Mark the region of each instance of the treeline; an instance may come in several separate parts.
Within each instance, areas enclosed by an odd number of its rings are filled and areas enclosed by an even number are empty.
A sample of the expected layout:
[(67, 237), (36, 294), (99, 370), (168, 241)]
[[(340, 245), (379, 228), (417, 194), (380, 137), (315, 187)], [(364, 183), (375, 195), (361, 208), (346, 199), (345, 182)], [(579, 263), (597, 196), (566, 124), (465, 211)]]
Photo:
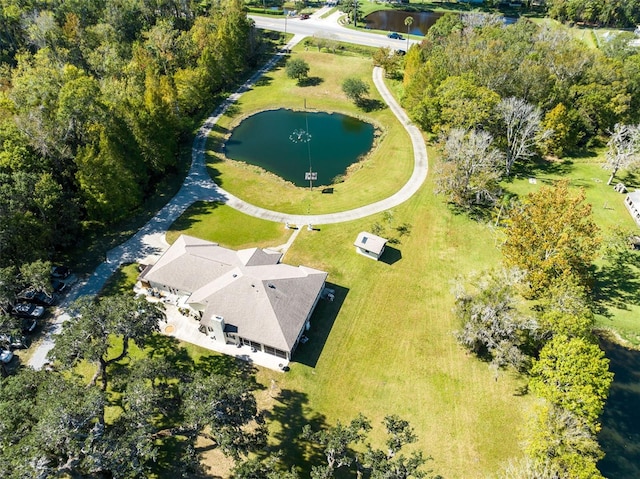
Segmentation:
[(612, 51), (608, 57), (602, 51), (589, 48), (563, 29), (540, 26), (524, 19), (506, 27), (499, 18), (483, 15), (460, 15), (449, 14), (440, 19), (428, 32), (421, 46), (410, 50), (406, 56), (404, 105), (414, 120), (426, 131), (435, 133), (452, 128), (482, 129), (501, 140), (504, 131), (496, 106), (503, 99), (514, 97), (541, 109), (543, 127), (554, 130), (554, 134), (540, 146), (545, 153), (560, 155), (596, 142), (619, 122), (638, 123), (640, 94), (640, 54), (629, 51), (623, 59)]
[(640, 2), (636, 0), (547, 0), (548, 12), (549, 16), (563, 22), (583, 22), (591, 25), (625, 27), (633, 27), (640, 22)]
[(242, 72), (255, 65), (261, 44), (240, 0), (194, 2), (167, 0), (152, 1), (98, 0), (7, 0), (0, 5), (0, 219), (0, 267), (19, 265), (42, 258), (50, 258), (53, 250), (73, 244), (85, 225), (108, 225), (132, 213), (162, 176), (176, 169), (180, 142), (188, 138), (198, 117), (212, 105), (215, 95), (237, 80)]
[(488, 362), (496, 372), (503, 368), (513, 368), (528, 377), (528, 389), (539, 398), (530, 418), (522, 426), (525, 457), (510, 464), (499, 477), (503, 479), (531, 477), (542, 479), (589, 479), (602, 478), (596, 464), (604, 455), (597, 441), (597, 434), (600, 429), (599, 418), (603, 410), (613, 375), (608, 369), (609, 364), (592, 333), (595, 307), (590, 294), (594, 276), (593, 264), (600, 247), (599, 231), (591, 216), (591, 206), (584, 202), (584, 193), (572, 194), (566, 181), (530, 194), (506, 212), (502, 230), (503, 268), (483, 272), (457, 282), (455, 310), (461, 327), (456, 336), (461, 345)]

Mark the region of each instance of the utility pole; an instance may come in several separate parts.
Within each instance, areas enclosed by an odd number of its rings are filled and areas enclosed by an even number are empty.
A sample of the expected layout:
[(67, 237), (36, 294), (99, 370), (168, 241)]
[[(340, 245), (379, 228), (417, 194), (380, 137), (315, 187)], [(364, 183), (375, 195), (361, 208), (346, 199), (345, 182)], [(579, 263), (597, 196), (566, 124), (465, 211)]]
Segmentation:
[(353, 13), (354, 27), (357, 27), (358, 6), (358, 0), (354, 0)]

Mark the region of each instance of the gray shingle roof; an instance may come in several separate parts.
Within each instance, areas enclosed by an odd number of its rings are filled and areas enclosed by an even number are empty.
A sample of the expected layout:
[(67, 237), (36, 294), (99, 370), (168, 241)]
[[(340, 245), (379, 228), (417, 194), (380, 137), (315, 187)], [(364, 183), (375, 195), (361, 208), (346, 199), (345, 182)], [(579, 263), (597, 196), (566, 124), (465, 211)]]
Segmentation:
[(225, 324), (237, 327), (239, 336), (287, 351), (291, 350), (305, 321), (324, 285), (328, 273), (303, 266), (296, 267), (278, 262), (282, 254), (257, 248), (235, 251), (183, 234), (165, 253), (151, 269), (143, 273), (146, 279), (191, 293), (187, 303), (204, 306), (203, 319), (218, 315), (224, 318)]

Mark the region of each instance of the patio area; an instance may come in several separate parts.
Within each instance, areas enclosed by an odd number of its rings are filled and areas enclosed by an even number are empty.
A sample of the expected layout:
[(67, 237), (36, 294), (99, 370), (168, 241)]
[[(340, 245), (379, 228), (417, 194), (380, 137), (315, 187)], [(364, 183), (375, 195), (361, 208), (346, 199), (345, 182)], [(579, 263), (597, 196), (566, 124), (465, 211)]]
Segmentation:
[(180, 313), (179, 309), (185, 308), (184, 299), (176, 296), (168, 295), (160, 297), (148, 295), (146, 289), (136, 288), (135, 293), (144, 294), (149, 301), (156, 302), (162, 302), (165, 306), (166, 321), (159, 324), (162, 333), (175, 338), (216, 352), (234, 357), (249, 362), (254, 365), (263, 367), (282, 372), (284, 368), (289, 365), (289, 361), (260, 351), (253, 352), (251, 347), (246, 345), (240, 346), (229, 344), (223, 345), (199, 331), (200, 322), (191, 316), (186, 316)]

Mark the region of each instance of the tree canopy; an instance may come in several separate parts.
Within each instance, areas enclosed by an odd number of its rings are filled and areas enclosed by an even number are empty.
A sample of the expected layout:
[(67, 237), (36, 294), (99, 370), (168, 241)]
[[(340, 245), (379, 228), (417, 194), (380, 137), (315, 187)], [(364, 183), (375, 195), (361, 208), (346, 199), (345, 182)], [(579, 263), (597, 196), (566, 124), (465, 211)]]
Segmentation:
[[(171, 339), (156, 335), (159, 310), (146, 301), (124, 296), (112, 296), (93, 302), (83, 300), (75, 306), (76, 316), (68, 321), (56, 340), (51, 368), (39, 371), (25, 368), (0, 381), (0, 474), (4, 477), (97, 477), (129, 478), (148, 477), (160, 471), (173, 477), (191, 477), (202, 472), (199, 453), (195, 450), (196, 441), (204, 441), (208, 448), (217, 448), (230, 457), (239, 459), (264, 446), (267, 432), (253, 392), (256, 383), (232, 362), (214, 370), (209, 367), (216, 359), (196, 363)], [(93, 379), (76, 374), (81, 370), (95, 368)], [(135, 355), (129, 354), (129, 341), (139, 347)], [(94, 384), (97, 377), (102, 383)]]
[(537, 191), (528, 195), (522, 202), (511, 209), (504, 232), (506, 237), (501, 249), (506, 265), (517, 267), (525, 271), (529, 286), (528, 297), (537, 297), (558, 278), (577, 277), (585, 288), (590, 285), (592, 272), (592, 263), (596, 256), (599, 246), (598, 228), (591, 217), (591, 206), (585, 203), (584, 191), (573, 194), (569, 191), (568, 181), (561, 181), (553, 186), (543, 186)]
[(624, 62), (599, 50), (591, 49), (562, 30), (539, 25), (524, 19), (507, 26), (487, 15), (466, 14), (461, 16), (444, 15), (429, 31), (421, 45), (407, 54), (404, 75), (405, 92), (403, 103), (413, 120), (427, 132), (438, 134), (441, 129), (460, 128), (480, 128), (491, 133), (506, 155), (508, 172), (512, 161), (516, 163), (535, 154), (540, 146), (552, 146), (555, 152), (568, 152), (605, 136), (615, 123), (638, 119), (638, 111), (631, 107), (638, 92), (639, 72), (632, 54)]
[(0, 5), (0, 85), (0, 267), (50, 258), (54, 251), (70, 246), (85, 227), (106, 226), (130, 215), (154, 190), (156, 184), (168, 174), (177, 172), (180, 146), (187, 142), (195, 122), (213, 103), (216, 94), (236, 82), (240, 75), (254, 65), (263, 45), (241, 2), (233, 0), (218, 2), (123, 2), (119, 1), (21, 2), (11, 0)]

